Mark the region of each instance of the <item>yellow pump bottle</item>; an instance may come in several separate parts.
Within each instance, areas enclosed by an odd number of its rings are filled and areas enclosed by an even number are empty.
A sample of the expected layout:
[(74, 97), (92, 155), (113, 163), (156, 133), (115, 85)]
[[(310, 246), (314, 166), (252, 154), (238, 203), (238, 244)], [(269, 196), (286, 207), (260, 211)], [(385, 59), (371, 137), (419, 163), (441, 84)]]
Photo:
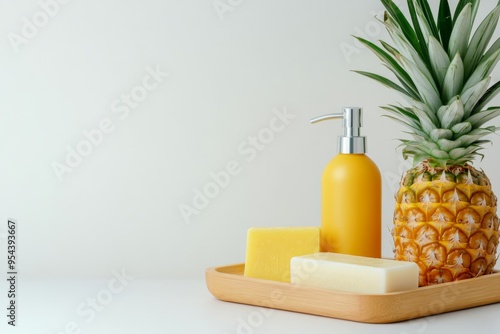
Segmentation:
[(355, 107), (345, 107), (342, 113), (325, 115), (311, 120), (311, 123), (332, 119), (343, 119), (344, 135), (339, 137), (339, 154), (330, 161), (324, 171), (322, 178), (322, 213), (321, 236), (321, 252), (332, 252), (377, 258), (381, 258), (381, 178), (380, 171), (376, 165), (366, 154), (366, 138), (360, 135), (360, 128), (362, 124), (362, 109)]

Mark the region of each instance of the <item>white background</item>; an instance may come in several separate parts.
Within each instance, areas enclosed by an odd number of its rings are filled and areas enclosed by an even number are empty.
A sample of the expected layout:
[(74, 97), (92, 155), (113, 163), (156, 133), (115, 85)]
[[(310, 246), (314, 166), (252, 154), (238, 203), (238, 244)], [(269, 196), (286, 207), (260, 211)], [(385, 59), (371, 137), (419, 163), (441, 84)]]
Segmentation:
[[(379, 106), (403, 100), (399, 95), (349, 70), (358, 69), (388, 74), (373, 54), (355, 42), (351, 35), (361, 35), (374, 41), (387, 36), (373, 15), (380, 15), (382, 7), (378, 1), (342, 1), (308, 1), (238, 1), (220, 0), (232, 10), (217, 11), (212, 0), (171, 1), (167, 0), (73, 0), (61, 5), (28, 39), (13, 48), (12, 33), (21, 36), (27, 19), (32, 23), (42, 10), (36, 0), (12, 1), (0, 0), (0, 217), (3, 249), (7, 217), (19, 220), (19, 270), (25, 279), (50, 278), (109, 279), (113, 270), (124, 269), (136, 278), (202, 279), (205, 267), (244, 262), (246, 230), (253, 226), (312, 226), (320, 224), (320, 179), (323, 168), (336, 152), (336, 137), (341, 134), (340, 121), (310, 125), (309, 118), (355, 105), (364, 107), (364, 133), (368, 138), (368, 154), (379, 166), (383, 180), (383, 256), (393, 255), (389, 230), (392, 224), (393, 194), (405, 165), (397, 148), (402, 128), (383, 116)], [(226, 187), (187, 220), (179, 212), (182, 205), (193, 206), (196, 188), (201, 191), (212, 181), (211, 174), (224, 170), (229, 162), (236, 161), (240, 172), (232, 176)], [(86, 140), (83, 132), (98, 128), (103, 119), (112, 122), (112, 128), (75, 167), (58, 177), (53, 164), (66, 164), (67, 153)], [(112, 105), (141, 85), (150, 68), (170, 73), (126, 116), (114, 112)], [(278, 110), (294, 116), (251, 160), (237, 148), (250, 146), (250, 138), (266, 130)], [(485, 159), (474, 164), (486, 170), (496, 192), (500, 193), (498, 136), (490, 136), (494, 144), (484, 149)], [(497, 2), (484, 1), (480, 17)], [(499, 70), (493, 73), (493, 83), (498, 80)], [(0, 264), (5, 268), (5, 256), (0, 256)]]

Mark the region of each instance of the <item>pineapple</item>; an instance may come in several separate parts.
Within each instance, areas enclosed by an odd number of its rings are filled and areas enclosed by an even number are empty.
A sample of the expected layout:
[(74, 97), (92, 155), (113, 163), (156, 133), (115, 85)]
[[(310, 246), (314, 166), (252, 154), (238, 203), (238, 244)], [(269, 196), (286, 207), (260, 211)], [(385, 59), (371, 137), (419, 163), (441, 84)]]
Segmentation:
[(490, 86), (490, 75), (500, 58), (500, 39), (490, 43), (500, 15), (500, 3), (472, 31), (480, 0), (459, 0), (453, 12), (447, 0), (440, 0), (438, 9), (433, 13), (427, 0), (408, 0), (409, 19), (391, 0), (381, 0), (386, 10), (383, 22), (393, 42), (380, 41), (381, 47), (359, 37), (355, 37), (374, 53), (395, 76), (395, 81), (371, 72), (355, 71), (401, 93), (406, 98), (406, 105), (388, 105), (383, 107), (389, 117), (407, 127), (412, 139), (401, 139), (403, 158), (412, 158), (414, 167), (403, 175), (400, 187), (395, 196), (396, 203), (392, 233), (395, 259), (416, 262), (420, 269), (419, 285), (423, 286), (475, 277), (491, 273), (496, 263), (496, 252), (499, 241), (499, 220), (496, 213), (497, 201), (488, 178), (484, 172), (473, 167), (472, 163), (479, 155), (483, 145), (489, 141), (482, 138), (500, 129), (484, 124), (500, 115), (500, 107), (485, 107), (500, 92), (500, 81)]

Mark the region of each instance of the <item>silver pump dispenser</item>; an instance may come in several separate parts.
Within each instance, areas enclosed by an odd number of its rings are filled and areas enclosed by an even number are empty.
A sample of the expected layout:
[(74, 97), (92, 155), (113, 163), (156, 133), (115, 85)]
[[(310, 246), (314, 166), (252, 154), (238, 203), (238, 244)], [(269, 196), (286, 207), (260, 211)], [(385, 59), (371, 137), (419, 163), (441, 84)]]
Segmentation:
[(362, 108), (356, 107), (342, 107), (342, 113), (335, 113), (323, 115), (310, 120), (312, 124), (326, 120), (335, 119), (343, 119), (344, 135), (338, 137), (338, 147), (339, 153), (346, 154), (362, 154), (366, 153), (366, 137), (360, 135), (360, 128), (362, 125)]

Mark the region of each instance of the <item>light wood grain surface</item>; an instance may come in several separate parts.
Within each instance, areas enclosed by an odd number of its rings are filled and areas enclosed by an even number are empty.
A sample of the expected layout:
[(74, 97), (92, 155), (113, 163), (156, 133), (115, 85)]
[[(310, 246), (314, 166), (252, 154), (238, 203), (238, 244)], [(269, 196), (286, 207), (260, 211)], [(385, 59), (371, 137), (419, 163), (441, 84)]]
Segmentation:
[(424, 287), (408, 291), (376, 295), (356, 294), (339, 291), (300, 286), (279, 282), (243, 277), (244, 263), (226, 266), (207, 268), (206, 273), (206, 283), (209, 290), (216, 298), (224, 301), (240, 303), (336, 318), (369, 323), (390, 323), (500, 302), (500, 272), (484, 276), (466, 280)]

